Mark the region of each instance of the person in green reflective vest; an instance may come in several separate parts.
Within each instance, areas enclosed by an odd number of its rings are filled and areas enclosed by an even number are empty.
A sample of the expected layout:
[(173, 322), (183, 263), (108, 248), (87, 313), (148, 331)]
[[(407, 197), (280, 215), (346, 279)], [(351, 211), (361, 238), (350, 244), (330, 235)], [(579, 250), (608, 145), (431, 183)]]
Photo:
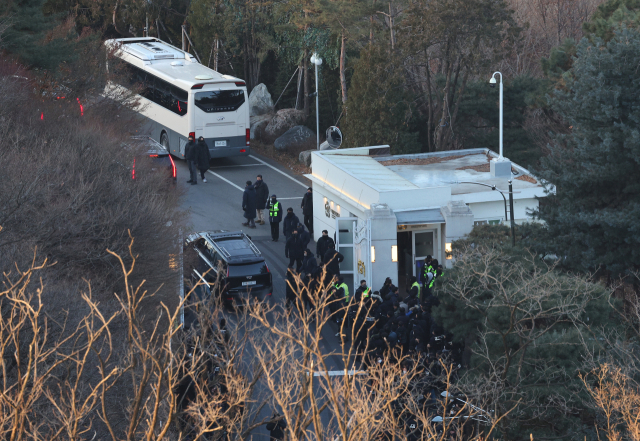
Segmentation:
[(413, 298), (420, 299), (421, 292), (420, 285), (418, 282), (416, 277), (411, 277), (410, 281), (411, 285), (411, 289), (407, 290), (408, 296), (409, 298)]
[[(335, 298), (333, 304), (335, 305), (336, 315), (336, 322), (339, 324), (348, 317), (348, 307), (350, 299), (349, 290), (348, 285), (344, 281), (344, 277), (339, 275), (338, 281), (334, 286), (335, 290), (334, 295)], [(335, 334), (336, 337), (340, 336), (340, 332)], [(345, 322), (345, 326), (347, 325)]]
[(421, 275), (420, 279), (421, 279), (423, 289), (428, 287), (430, 278), (427, 273), (432, 273), (435, 271), (435, 267), (433, 265), (433, 260), (431, 255), (429, 255), (424, 259), (424, 263), (422, 267)]
[(279, 225), (282, 220), (282, 210), (281, 205), (279, 201), (277, 201), (277, 197), (274, 193), (270, 199), (267, 203), (265, 208), (269, 211), (269, 220), (271, 231), (272, 241), (277, 242), (279, 238)]

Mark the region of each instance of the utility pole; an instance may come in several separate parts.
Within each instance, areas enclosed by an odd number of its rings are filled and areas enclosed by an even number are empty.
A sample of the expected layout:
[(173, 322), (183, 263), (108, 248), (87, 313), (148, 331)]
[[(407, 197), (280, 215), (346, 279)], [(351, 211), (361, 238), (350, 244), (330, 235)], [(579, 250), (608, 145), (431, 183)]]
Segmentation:
[(509, 193), (510, 215), (511, 232), (512, 240), (512, 246), (515, 246), (515, 229), (514, 212), (513, 189), (512, 185), (512, 181), (511, 179), (508, 181), (509, 185)]
[(185, 27), (183, 24), (181, 27), (182, 45), (181, 47), (182, 51), (186, 51), (185, 31)]
[(146, 16), (145, 37), (149, 37), (149, 27), (148, 13), (147, 12)]

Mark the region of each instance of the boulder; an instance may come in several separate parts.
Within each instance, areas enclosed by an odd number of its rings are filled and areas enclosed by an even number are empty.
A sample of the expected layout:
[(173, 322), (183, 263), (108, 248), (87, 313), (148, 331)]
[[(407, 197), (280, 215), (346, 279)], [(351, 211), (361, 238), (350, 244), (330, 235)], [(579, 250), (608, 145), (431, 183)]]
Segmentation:
[(286, 149), (292, 147), (304, 145), (308, 143), (316, 137), (314, 132), (305, 126), (298, 125), (288, 130), (281, 136), (276, 139), (274, 143), (275, 149), (280, 150)]
[(264, 130), (275, 114), (271, 113), (268, 113), (263, 115), (251, 116), (250, 119), (250, 139), (261, 139), (264, 132)]
[(267, 89), (266, 85), (262, 83), (254, 87), (249, 97), (250, 115), (251, 117), (265, 114), (274, 112), (274, 105), (270, 94)]
[(308, 151), (304, 151), (300, 152), (299, 157), (299, 162), (309, 167), (311, 166), (311, 153), (317, 150), (306, 150)]
[(293, 109), (281, 109), (273, 117), (264, 130), (266, 136), (272, 139), (276, 139), (293, 127), (304, 123), (305, 121), (304, 111)]

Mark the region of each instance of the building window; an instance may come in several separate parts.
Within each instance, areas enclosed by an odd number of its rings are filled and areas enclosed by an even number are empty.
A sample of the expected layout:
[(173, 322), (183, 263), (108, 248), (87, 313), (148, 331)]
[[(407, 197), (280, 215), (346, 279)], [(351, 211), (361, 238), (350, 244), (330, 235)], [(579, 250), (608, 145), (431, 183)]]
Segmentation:
[(474, 221), (474, 226), (490, 224), (488, 225), (498, 225), (502, 223), (502, 219), (494, 219), (490, 220), (480, 220)]

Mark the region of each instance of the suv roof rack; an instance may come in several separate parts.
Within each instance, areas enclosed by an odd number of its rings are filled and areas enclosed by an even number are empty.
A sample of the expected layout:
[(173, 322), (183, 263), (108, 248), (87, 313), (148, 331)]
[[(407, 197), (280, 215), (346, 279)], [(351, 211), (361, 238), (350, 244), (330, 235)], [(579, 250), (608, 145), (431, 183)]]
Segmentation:
[(225, 258), (237, 257), (236, 256), (232, 256), (230, 252), (223, 246), (224, 240), (220, 239), (234, 239), (234, 238), (242, 240), (253, 253), (257, 257), (262, 256), (260, 251), (251, 240), (245, 233), (241, 231), (233, 232), (215, 233), (213, 232), (207, 233), (209, 240), (217, 246)]

